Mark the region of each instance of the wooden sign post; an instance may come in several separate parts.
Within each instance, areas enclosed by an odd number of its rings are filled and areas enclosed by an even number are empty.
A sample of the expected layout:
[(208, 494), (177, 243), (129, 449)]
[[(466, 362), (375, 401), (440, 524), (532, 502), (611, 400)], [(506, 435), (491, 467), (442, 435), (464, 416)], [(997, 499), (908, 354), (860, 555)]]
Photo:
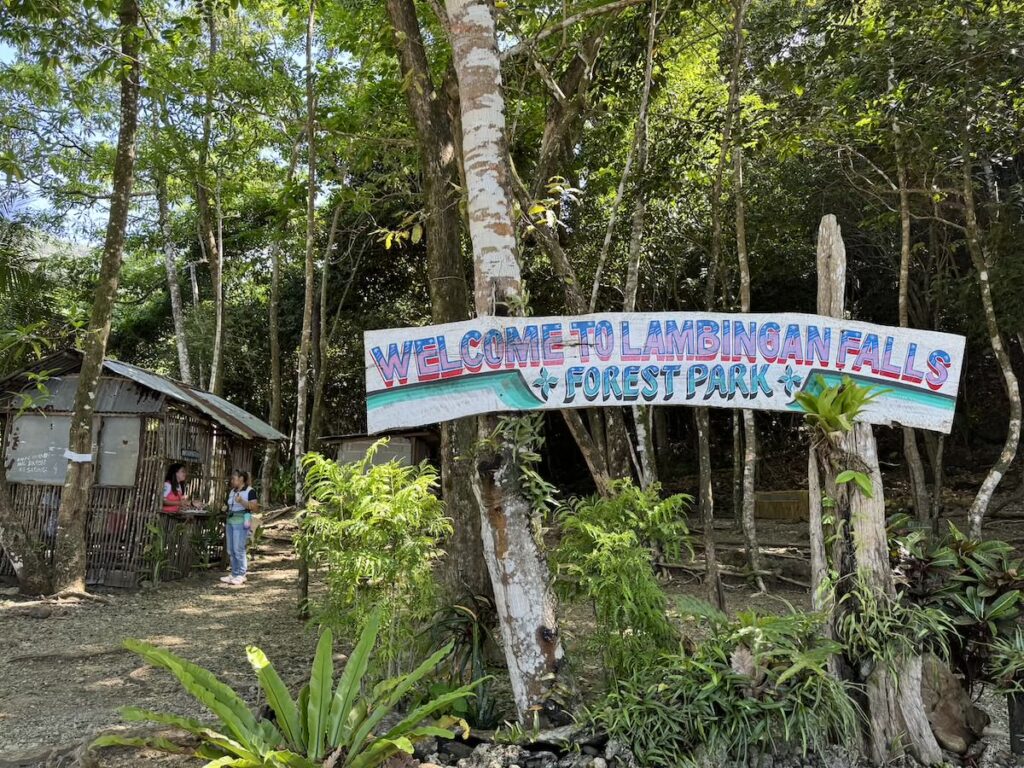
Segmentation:
[[(831, 553), (832, 567), (836, 574), (833, 619), (842, 611), (861, 609), (857, 600), (841, 603), (838, 598), (854, 589), (868, 590), (882, 604), (897, 597), (889, 561), (883, 489), (872, 425), (857, 421), (851, 430), (838, 436), (834, 443), (819, 441), (811, 446), (808, 467), (809, 483), (812, 586), (816, 608), (823, 608), (821, 589), (827, 569), (822, 522), (822, 490), (830, 500), (838, 531)], [(921, 656), (902, 658), (892, 666), (879, 660), (863, 679), (858, 679), (862, 671), (845, 668), (840, 662), (833, 665), (833, 672), (864, 684), (866, 698), (868, 754), (876, 764), (887, 764), (905, 745), (919, 762), (929, 765), (942, 762), (942, 753), (928, 723), (921, 697)], [(839, 225), (834, 215), (825, 215), (819, 226), (817, 253), (819, 314), (839, 319), (844, 317), (846, 255)], [(871, 494), (851, 484), (838, 484), (835, 477), (844, 470), (854, 470), (870, 478)]]

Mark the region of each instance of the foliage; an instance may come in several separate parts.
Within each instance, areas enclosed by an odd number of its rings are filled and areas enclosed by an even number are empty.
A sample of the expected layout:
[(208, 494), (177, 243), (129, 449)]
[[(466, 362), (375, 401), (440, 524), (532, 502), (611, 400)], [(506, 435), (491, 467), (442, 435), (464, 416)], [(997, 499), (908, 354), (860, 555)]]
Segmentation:
[(1024, 628), (1017, 626), (1013, 633), (1003, 637), (998, 637), (991, 643), (988, 662), (986, 670), (986, 679), (991, 681), (999, 692), (1010, 694), (1019, 694), (1024, 693)]
[(902, 595), (887, 596), (856, 574), (854, 585), (838, 597), (835, 624), (835, 637), (842, 645), (845, 656), (858, 670), (862, 678), (866, 678), (874, 667), (883, 664), (891, 668), (899, 661), (929, 650), (943, 656), (948, 656), (947, 638), (952, 629), (952, 624), (943, 612), (933, 607), (918, 605)]
[(146, 527), (149, 537), (143, 552), (143, 558), (150, 570), (150, 578), (153, 585), (158, 585), (164, 568), (169, 563), (164, 526), (157, 522), (150, 522)]
[(496, 699), (491, 692), (491, 680), (486, 675), (486, 656), (488, 647), (496, 645), (491, 629), (498, 622), (493, 602), (484, 595), (468, 595), (456, 603), (439, 609), (431, 626), (435, 647), (451, 642), (453, 650), (448, 659), (445, 678), (434, 683), (429, 687), (430, 695), (435, 696), (449, 690), (456, 689), (474, 680), (479, 681), (476, 696), (455, 702), (452, 713), (464, 719), (474, 728), (493, 730), (500, 722)]
[(522, 416), (508, 416), (499, 420), (494, 431), (478, 446), (478, 450), (497, 451), (501, 449), (510, 451), (517, 471), (517, 477), (520, 487), (531, 503), (532, 518), (535, 536), (540, 540), (543, 534), (543, 520), (557, 505), (556, 488), (540, 474), (538, 467), (542, 460), (541, 451), (544, 445), (544, 415), (539, 413)]
[(822, 376), (817, 375), (811, 387), (806, 390), (794, 393), (794, 399), (805, 412), (805, 420), (827, 439), (833, 440), (840, 434), (850, 431), (856, 418), (872, 402), (888, 390), (859, 384), (846, 375), (838, 384), (829, 385)]
[(710, 606), (702, 605), (698, 610), (703, 639), (690, 650), (662, 654), (616, 682), (604, 701), (591, 712), (594, 720), (612, 736), (630, 745), (641, 764), (671, 767), (692, 765), (702, 756), (719, 764), (744, 763), (749, 754), (794, 750), (806, 755), (830, 743), (847, 743), (857, 738), (858, 717), (849, 688), (827, 672), (827, 659), (841, 650), (838, 644), (824, 638), (822, 615), (797, 613), (780, 616), (761, 616), (747, 611), (731, 621)]
[[(210, 672), (170, 652), (136, 640), (125, 640), (125, 646), (151, 664), (171, 672), (186, 690), (218, 719), (214, 727), (189, 718), (130, 707), (121, 710), (122, 717), (130, 721), (146, 721), (177, 727), (199, 738), (195, 756), (209, 761), (206, 766), (251, 766), (255, 768), (313, 768), (326, 758), (333, 765), (354, 768), (372, 768), (386, 763), (394, 754), (412, 753), (415, 740), (430, 737), (453, 738), (452, 718), (444, 718), (436, 725), (421, 725), (424, 720), (456, 702), (472, 696), (473, 683), (416, 706), (380, 736), (373, 732), (390, 716), (412, 689), (451, 653), (451, 645), (441, 649), (420, 664), (412, 673), (378, 683), (369, 693), (364, 692), (366, 675), (380, 627), (380, 614), (371, 615), (335, 686), (334, 681), (332, 632), (327, 628), (319, 639), (308, 682), (294, 699), (276, 670), (259, 647), (247, 646), (247, 657), (259, 681), (260, 689), (274, 715), (273, 720), (253, 714), (239, 695)], [(167, 752), (184, 752), (182, 748), (170, 742), (108, 735), (94, 741), (92, 747), (121, 746), (145, 747)]]
[(315, 607), (317, 621), (349, 636), (376, 609), (383, 609), (385, 631), (378, 657), (394, 671), (414, 651), (415, 641), (424, 622), (435, 612), (437, 592), (433, 566), (443, 554), (439, 541), (452, 532), (451, 524), (434, 492), (438, 484), (437, 471), (429, 465), (403, 466), (396, 460), (374, 465), (373, 458), (387, 440), (381, 440), (372, 445), (363, 459), (343, 465), (312, 452), (302, 460), (306, 471), (305, 490), (309, 503), (294, 542), (312, 565), (323, 568), (327, 592)]
[(976, 541), (970, 538), (950, 522), (946, 536), (939, 539), (928, 537), (922, 531), (902, 530), (905, 519), (895, 520), (890, 529), (891, 557), (901, 590), (917, 604), (941, 611), (952, 625), (949, 636), (951, 658), (969, 685), (985, 678), (987, 661), (995, 643), (1009, 640), (1024, 607), (1024, 560), (1017, 557), (1013, 545), (997, 540)]
[(666, 598), (654, 572), (653, 551), (675, 560), (691, 546), (684, 512), (691, 502), (690, 497), (680, 494), (661, 499), (658, 484), (642, 490), (627, 479), (612, 483), (612, 495), (570, 500), (558, 515), (563, 537), (555, 554), (561, 592), (567, 599), (584, 599), (592, 603), (596, 614), (597, 631), (592, 639), (595, 649), (603, 654), (608, 671), (614, 676), (626, 670), (646, 651), (671, 647), (679, 637), (666, 615)]

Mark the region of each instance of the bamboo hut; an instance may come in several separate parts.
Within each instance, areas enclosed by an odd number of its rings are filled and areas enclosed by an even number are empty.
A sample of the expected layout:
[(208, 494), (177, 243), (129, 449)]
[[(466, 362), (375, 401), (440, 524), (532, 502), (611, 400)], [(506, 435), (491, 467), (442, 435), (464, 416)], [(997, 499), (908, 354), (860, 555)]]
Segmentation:
[[(131, 588), (148, 578), (172, 579), (187, 576), (194, 568), (207, 566), (223, 557), (223, 519), (219, 511), (232, 467), (253, 472), (257, 452), (266, 442), (282, 440), (286, 437), (259, 419), (222, 398), (133, 365), (107, 359), (98, 389), (94, 417), (92, 460), (95, 465), (87, 525), (87, 583)], [(77, 351), (64, 351), (50, 356), (0, 382), (0, 422), (3, 432), (2, 451), (12, 505), (38, 534), (40, 545), (51, 552), (66, 468), (70, 420), (82, 358)], [(162, 488), (168, 466), (181, 462), (189, 470), (189, 496), (208, 504), (211, 510), (185, 515), (169, 515), (162, 513)], [(0, 576), (13, 570), (0, 548)]]

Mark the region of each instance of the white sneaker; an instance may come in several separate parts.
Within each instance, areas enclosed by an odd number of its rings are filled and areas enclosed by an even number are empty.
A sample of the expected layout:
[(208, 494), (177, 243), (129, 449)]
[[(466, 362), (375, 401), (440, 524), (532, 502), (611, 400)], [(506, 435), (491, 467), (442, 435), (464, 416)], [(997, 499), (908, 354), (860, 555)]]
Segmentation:
[(219, 578), (221, 579), (218, 580), (223, 583), (231, 583), (233, 578), (235, 578), (230, 574)]
[(228, 583), (235, 586), (240, 586), (246, 582), (246, 578), (243, 574), (242, 576), (235, 576), (231, 577)]

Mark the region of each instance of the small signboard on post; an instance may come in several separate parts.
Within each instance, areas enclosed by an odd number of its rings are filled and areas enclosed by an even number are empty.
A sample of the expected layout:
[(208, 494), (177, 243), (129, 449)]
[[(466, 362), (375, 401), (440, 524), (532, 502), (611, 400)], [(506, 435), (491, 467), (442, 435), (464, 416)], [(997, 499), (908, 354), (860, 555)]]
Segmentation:
[(945, 333), (883, 326), (806, 314), (614, 313), (564, 317), (492, 317), (428, 327), (368, 331), (364, 334), (368, 429), (370, 433), (490, 412), (550, 410), (639, 404), (699, 406), (801, 412), (794, 394), (849, 378), (883, 392), (862, 412), (861, 420), (875, 424), (898, 424), (948, 433), (951, 429), (966, 339)]

